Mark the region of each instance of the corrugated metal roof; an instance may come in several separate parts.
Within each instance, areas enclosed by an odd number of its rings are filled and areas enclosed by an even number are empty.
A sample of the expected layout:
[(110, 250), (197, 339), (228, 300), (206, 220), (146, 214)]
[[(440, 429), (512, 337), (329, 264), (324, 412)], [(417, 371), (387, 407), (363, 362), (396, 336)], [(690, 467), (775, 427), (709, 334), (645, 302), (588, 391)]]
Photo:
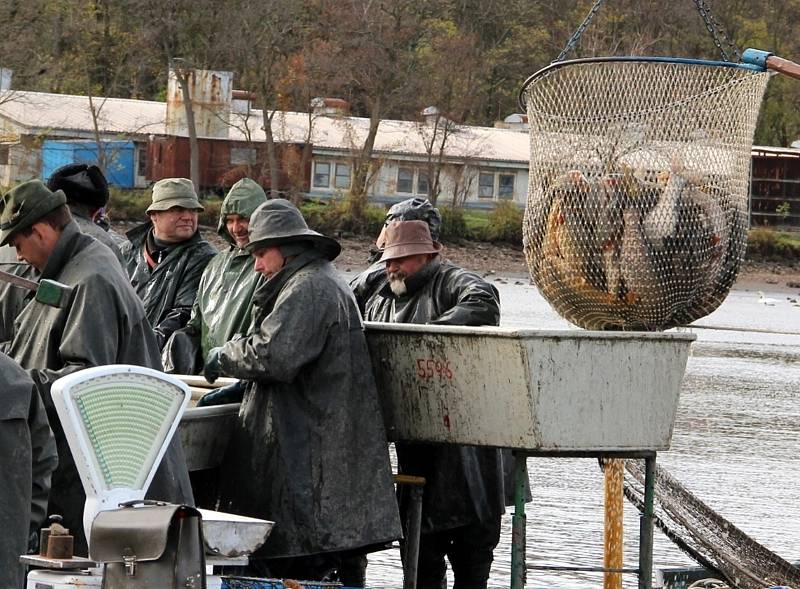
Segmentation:
[[(70, 131), (80, 133), (94, 133), (94, 126), (89, 97), (80, 96), (21, 91), (11, 91), (0, 98), (0, 116), (4, 117), (34, 133), (53, 131)], [(100, 132), (132, 136), (164, 133), (166, 109), (164, 102), (145, 101), (129, 99), (93, 97), (92, 102), (97, 113), (97, 124)]]
[[(0, 115), (35, 133), (65, 132), (93, 133), (94, 129), (88, 97), (21, 91), (14, 91), (9, 99), (0, 104)], [(369, 130), (369, 119), (360, 117), (313, 116), (310, 120), (309, 113), (289, 112), (277, 112), (273, 120), (273, 131), (277, 142), (305, 143), (308, 138), (309, 120), (313, 129), (312, 142), (317, 148), (349, 152), (362, 146)], [(529, 157), (528, 133), (485, 127), (460, 126), (446, 141), (446, 160), (504, 161), (527, 165)], [(99, 111), (98, 124), (100, 132), (130, 136), (154, 134), (165, 135), (166, 103), (161, 102), (114, 98), (93, 98), (95, 108)], [(375, 153), (380, 154), (400, 154), (422, 157), (426, 156), (425, 144), (431, 140), (432, 128), (426, 124), (410, 121), (382, 120), (375, 142)], [(246, 141), (249, 133), (251, 141), (260, 142), (266, 140), (262, 126), (263, 118), (261, 110), (251, 110), (247, 122), (238, 114), (231, 114), (229, 140)]]

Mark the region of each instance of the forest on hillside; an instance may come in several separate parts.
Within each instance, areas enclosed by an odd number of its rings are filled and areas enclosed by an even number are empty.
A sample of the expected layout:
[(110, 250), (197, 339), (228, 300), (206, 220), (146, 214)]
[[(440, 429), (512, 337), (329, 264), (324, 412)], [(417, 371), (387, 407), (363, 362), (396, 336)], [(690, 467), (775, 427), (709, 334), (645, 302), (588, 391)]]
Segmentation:
[[(342, 97), (351, 104), (351, 113), (378, 121), (383, 118), (416, 119), (423, 107), (434, 105), (451, 118), (461, 123), (487, 125), (519, 110), (515, 99), (524, 78), (554, 60), (594, 3), (585, 0), (163, 0), (0, 0), (0, 67), (13, 69), (13, 88), (84, 95), (164, 99), (169, 65), (177, 58), (192, 67), (234, 71), (234, 88), (254, 92), (257, 108), (306, 111), (312, 96)], [(607, 0), (569, 57), (600, 55), (663, 55), (719, 59), (720, 54), (692, 0)], [(755, 47), (800, 61), (800, 0), (707, 0), (714, 21), (739, 49)], [(800, 137), (800, 82), (777, 77), (771, 81), (756, 135), (756, 143), (785, 146)]]

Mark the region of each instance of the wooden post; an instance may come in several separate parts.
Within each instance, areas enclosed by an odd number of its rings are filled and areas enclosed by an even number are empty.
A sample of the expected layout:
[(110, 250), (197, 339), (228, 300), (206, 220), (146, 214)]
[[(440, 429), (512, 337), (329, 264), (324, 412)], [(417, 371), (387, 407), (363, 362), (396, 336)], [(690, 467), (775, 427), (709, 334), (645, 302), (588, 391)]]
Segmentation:
[[(605, 493), (604, 563), (605, 569), (623, 569), (623, 483), (624, 459), (606, 459), (604, 463)], [(604, 577), (604, 589), (622, 589), (622, 574), (605, 572)]]

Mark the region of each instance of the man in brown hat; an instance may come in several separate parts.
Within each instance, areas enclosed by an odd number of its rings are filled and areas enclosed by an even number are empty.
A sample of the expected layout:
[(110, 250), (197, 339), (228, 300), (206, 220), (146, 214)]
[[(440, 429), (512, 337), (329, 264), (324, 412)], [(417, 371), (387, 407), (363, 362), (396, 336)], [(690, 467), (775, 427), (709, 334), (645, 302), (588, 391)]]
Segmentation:
[[(5, 351), (27, 371), (44, 403), (56, 440), (60, 464), (53, 475), (49, 512), (63, 515), (65, 525), (75, 537), (76, 554), (86, 555), (86, 542), (82, 520), (85, 498), (82, 485), (50, 396), (50, 386), (58, 378), (85, 368), (113, 364), (130, 364), (161, 369), (159, 352), (142, 304), (125, 278), (112, 251), (78, 229), (66, 205), (66, 198), (62, 191), (51, 192), (40, 180), (32, 180), (19, 185), (4, 196), (0, 208), (0, 245), (11, 244), (16, 250), (17, 256), (35, 268), (42, 278), (59, 282), (72, 288), (67, 303), (59, 307), (49, 306), (34, 300), (28, 303), (19, 315), (13, 340), (3, 345)], [(178, 502), (193, 501), (184, 458), (179, 441), (171, 445), (148, 492), (150, 498)]]
[[(361, 319), (351, 291), (330, 262), (341, 252), (338, 242), (309, 229), (299, 210), (287, 200), (273, 199), (259, 206), (250, 218), (248, 250), (253, 254), (255, 270), (266, 279), (257, 289), (253, 298), (253, 325), (246, 336), (211, 351), (203, 372), (212, 383), (220, 373), (247, 381), (238, 420), (221, 470), (221, 510), (279, 521), (266, 544), (250, 558), (250, 574), (322, 581), (341, 570), (342, 559), (384, 548), (386, 543), (400, 537), (400, 523), (394, 494), (386, 438)], [(363, 586), (364, 579), (340, 578), (344, 585)]]
[(152, 190), (152, 204), (146, 209), (150, 220), (126, 233), (129, 241), (123, 245), (122, 252), (125, 262), (125, 267), (136, 292), (143, 301), (147, 316), (155, 331), (159, 349), (163, 348), (172, 333), (178, 329), (184, 327), (189, 320), (203, 271), (216, 252), (213, 246), (202, 238), (198, 230), (198, 212), (203, 210), (191, 181), (184, 178), (170, 178), (157, 181)]
[[(494, 550), (499, 539), (501, 515), (504, 511), (503, 467), (500, 451), (496, 449), (450, 445), (412, 444), (397, 442), (396, 446), (399, 472), (425, 478), (417, 583), (419, 589), (439, 589), (445, 586), (445, 555), (449, 559), (456, 587), (460, 589), (486, 588)], [(442, 245), (432, 239), (428, 222), (413, 220), (396, 222), (386, 226), (382, 233), (384, 240), (381, 260), (386, 265), (386, 279), (366, 301), (365, 319), (372, 321), (448, 325), (497, 325), (499, 321), (499, 297), (495, 288), (476, 275), (439, 259)], [(399, 496), (401, 514), (406, 515), (407, 496)]]

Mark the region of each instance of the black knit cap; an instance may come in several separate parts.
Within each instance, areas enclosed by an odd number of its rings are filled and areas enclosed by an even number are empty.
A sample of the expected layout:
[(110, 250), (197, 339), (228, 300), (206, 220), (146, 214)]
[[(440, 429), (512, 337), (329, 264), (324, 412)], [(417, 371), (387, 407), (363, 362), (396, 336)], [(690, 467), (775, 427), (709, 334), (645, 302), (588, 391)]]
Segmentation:
[(65, 194), (68, 201), (74, 201), (95, 208), (105, 207), (109, 199), (108, 183), (101, 170), (96, 165), (76, 164), (68, 164), (56, 170), (47, 181), (47, 186), (51, 191), (62, 190)]

